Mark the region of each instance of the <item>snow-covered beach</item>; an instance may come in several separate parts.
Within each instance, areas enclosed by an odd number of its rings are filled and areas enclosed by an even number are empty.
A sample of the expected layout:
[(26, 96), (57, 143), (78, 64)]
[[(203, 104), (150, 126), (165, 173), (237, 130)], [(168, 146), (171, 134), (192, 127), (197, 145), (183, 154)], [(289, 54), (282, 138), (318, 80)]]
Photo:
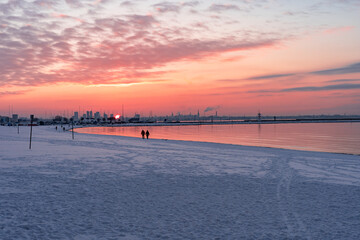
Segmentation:
[(1, 126), (0, 134), (0, 239), (7, 239), (360, 239), (360, 156), (241, 146), (210, 143), (157, 140), (125, 137), (76, 134), (73, 141), (70, 132), (56, 131), (53, 126), (33, 127), (33, 149), (29, 150), (29, 127), (21, 127), (18, 135), (17, 128)]

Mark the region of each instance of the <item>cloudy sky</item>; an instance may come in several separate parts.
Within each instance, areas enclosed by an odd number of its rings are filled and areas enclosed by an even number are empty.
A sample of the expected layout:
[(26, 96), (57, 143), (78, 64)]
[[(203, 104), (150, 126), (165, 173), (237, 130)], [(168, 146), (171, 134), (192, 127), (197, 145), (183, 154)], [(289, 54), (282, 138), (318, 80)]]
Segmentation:
[(164, 115), (179, 112), (185, 114), (198, 112), (210, 114), (217, 109), (219, 115), (255, 115), (259, 111), (266, 115), (307, 114), (360, 114), (360, 0), (267, 0), (177, 1), (137, 0), (128, 1), (112, 0), (0, 0), (0, 115), (8, 115), (9, 111), (23, 115), (34, 113), (40, 116), (61, 114), (90, 109), (103, 112), (120, 112), (123, 104), (128, 117), (136, 113), (144, 115)]

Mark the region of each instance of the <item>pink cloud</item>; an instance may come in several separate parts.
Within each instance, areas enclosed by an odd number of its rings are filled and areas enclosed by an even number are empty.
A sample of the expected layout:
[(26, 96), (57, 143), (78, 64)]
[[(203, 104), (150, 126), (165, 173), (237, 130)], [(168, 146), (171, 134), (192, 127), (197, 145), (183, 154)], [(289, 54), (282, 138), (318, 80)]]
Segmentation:
[(65, 14), (59, 13), (53, 13), (52, 16), (58, 18), (68, 18), (69, 16)]
[[(231, 33), (227, 35), (205, 39), (193, 37), (199, 31), (210, 31), (205, 23), (193, 25), (170, 28), (159, 16), (136, 14), (126, 14), (114, 16), (100, 16), (92, 15), (81, 22), (74, 21), (75, 17), (64, 14), (36, 14), (35, 10), (30, 8), (25, 15), (9, 19), (9, 26), (2, 31), (0, 41), (0, 86), (30, 86), (63, 82), (71, 82), (84, 84), (109, 83), (139, 80), (143, 81), (161, 78), (165, 73), (160, 71), (154, 71), (155, 68), (165, 66), (170, 63), (180, 61), (195, 61), (233, 51), (240, 51), (272, 46), (280, 41), (276, 38), (270, 38), (260, 34), (250, 40), (244, 40), (243, 36), (237, 33)], [(183, 4), (176, 4), (182, 8), (196, 6), (199, 2), (193, 1)], [(163, 3), (154, 7), (163, 7), (165, 11), (171, 10), (173, 4)], [(66, 3), (72, 6), (81, 4), (76, 0), (67, 0)], [(52, 0), (35, 2), (35, 4), (55, 4)], [(33, 25), (25, 26), (31, 17)]]
[(352, 30), (356, 28), (353, 26), (345, 26), (343, 27), (338, 27), (327, 29), (323, 31), (326, 34), (335, 34), (343, 32), (347, 32)]
[(0, 91), (0, 97), (4, 96), (13, 95), (21, 95), (27, 92), (29, 92), (29, 90), (22, 90), (20, 91)]
[[(148, 71), (156, 67), (165, 65), (170, 62), (185, 60), (189, 61), (196, 60), (230, 51), (238, 51), (262, 47), (272, 45), (276, 41), (264, 41), (255, 43), (232, 43), (225, 39), (224, 40), (214, 41), (180, 40), (165, 44), (156, 43), (150, 46), (143, 44), (139, 44), (135, 46), (128, 46), (121, 49), (121, 43), (115, 42), (108, 42), (103, 44), (107, 47), (95, 48), (91, 48), (86, 42), (83, 48), (89, 48), (90, 53), (77, 46), (72, 46), (74, 48), (79, 48), (79, 52), (75, 53), (71, 50), (71, 44), (64, 42), (58, 42), (52, 45), (41, 43), (41, 48), (16, 50), (15, 53), (23, 55), (22, 59), (4, 53), (3, 58), (7, 60), (2, 66), (1, 76), (3, 76), (1, 85), (37, 85), (61, 82), (92, 83), (104, 83), (109, 82), (113, 83), (114, 79), (120, 82), (125, 80), (137, 78), (153, 78), (163, 74), (163, 72), (158, 72)], [(59, 67), (59, 69), (53, 68), (45, 72), (40, 70), (52, 66), (48, 63), (58, 63), (65, 60), (70, 68)], [(78, 57), (73, 56), (82, 52)]]
[(240, 9), (237, 5), (231, 4), (212, 4), (209, 9), (211, 11), (215, 12), (219, 12), (231, 10), (239, 11)]

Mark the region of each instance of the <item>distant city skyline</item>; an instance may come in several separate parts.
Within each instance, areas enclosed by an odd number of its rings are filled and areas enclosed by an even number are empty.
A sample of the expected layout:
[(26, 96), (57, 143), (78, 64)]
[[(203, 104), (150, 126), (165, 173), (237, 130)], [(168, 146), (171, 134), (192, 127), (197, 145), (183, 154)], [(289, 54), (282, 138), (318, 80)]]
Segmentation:
[(343, 114), (360, 114), (360, 0), (305, 0), (301, 1), (273, 0), (250, 1), (230, 0), (205, 1), (201, 0), (175, 1), (58, 0), (0, 0), (0, 115), (17, 114), (22, 117), (32, 114), (43, 117), (61, 115), (68, 116), (77, 111), (91, 110), (105, 113), (124, 114), (129, 117), (137, 113), (144, 115), (166, 115), (172, 113), (204, 113), (235, 116), (244, 115), (255, 115), (260, 112), (266, 115)]
[[(201, 115), (199, 110), (197, 113), (182, 113), (178, 112), (174, 114), (173, 112), (163, 115), (143, 115), (136, 113), (133, 115), (121, 115), (120, 113), (104, 112), (102, 113), (98, 112), (86, 111), (82, 113), (76, 112), (65, 114), (59, 114), (48, 116), (34, 115), (34, 118), (40, 120), (51, 120), (62, 119), (62, 120), (89, 123), (91, 122), (112, 120), (117, 121), (129, 121), (129, 119), (138, 119), (141, 121), (145, 120), (167, 121), (165, 120), (174, 121), (192, 120), (211, 119), (209, 120), (224, 119), (268, 119), (276, 121), (278, 119), (294, 119), (299, 118), (310, 119), (308, 118), (317, 119), (321, 118), (330, 119), (339, 119), (359, 120), (360, 114), (314, 114), (292, 115), (276, 115), (268, 114), (266, 115), (259, 112), (253, 115), (219, 115), (217, 111), (208, 113), (204, 112)], [(9, 122), (14, 123), (25, 120), (29, 120), (31, 115), (21, 115), (13, 113), (11, 114), (0, 115), (1, 124)]]

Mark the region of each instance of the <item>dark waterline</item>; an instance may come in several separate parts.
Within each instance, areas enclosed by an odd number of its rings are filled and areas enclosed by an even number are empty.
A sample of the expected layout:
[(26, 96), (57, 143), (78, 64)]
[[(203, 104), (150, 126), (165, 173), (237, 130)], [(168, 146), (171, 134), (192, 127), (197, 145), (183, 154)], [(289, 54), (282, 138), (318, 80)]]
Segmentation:
[(208, 142), (253, 146), (257, 146), (289, 149), (352, 154), (360, 155), (360, 122), (353, 122), (351, 123), (299, 123), (277, 124), (244, 124), (210, 125), (201, 125), (159, 126), (142, 126), (120, 127), (93, 127), (76, 129), (76, 132), (83, 133), (107, 135), (114, 135), (136, 137), (141, 137), (140, 133), (142, 129), (150, 131), (150, 138)]

